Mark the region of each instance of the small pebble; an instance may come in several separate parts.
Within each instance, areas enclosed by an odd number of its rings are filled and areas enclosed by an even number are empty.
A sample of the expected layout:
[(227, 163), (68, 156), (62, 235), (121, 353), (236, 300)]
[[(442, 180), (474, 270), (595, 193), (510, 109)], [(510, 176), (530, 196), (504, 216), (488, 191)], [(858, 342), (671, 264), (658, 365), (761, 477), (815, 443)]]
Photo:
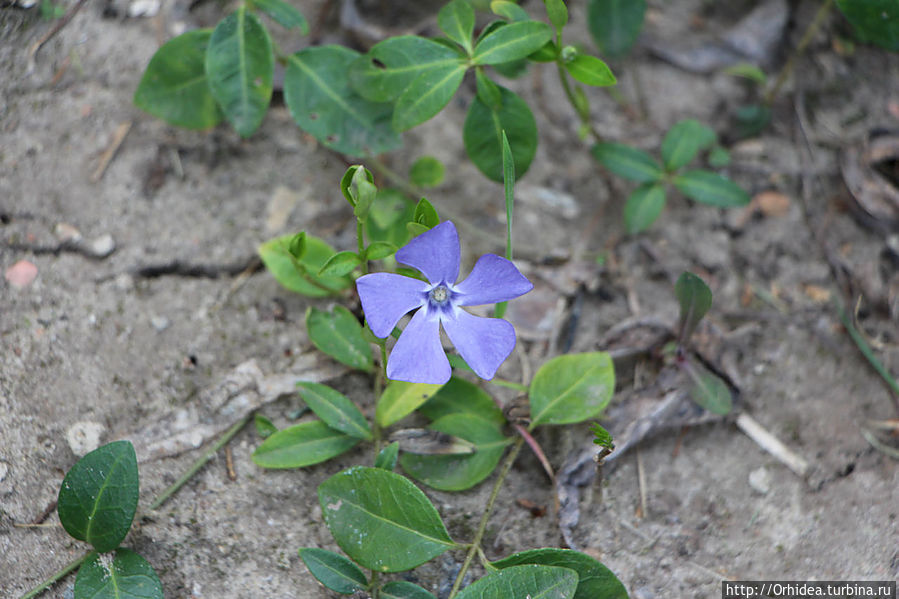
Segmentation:
[(5, 270), (5, 278), (10, 285), (17, 289), (24, 289), (33, 283), (37, 276), (38, 270), (34, 264), (25, 260), (20, 260)]
[(759, 467), (751, 472), (749, 475), (748, 480), (750, 486), (753, 490), (762, 495), (767, 495), (770, 491), (770, 475), (765, 467)]
[(76, 456), (80, 457), (96, 449), (100, 446), (100, 439), (106, 428), (100, 423), (88, 421), (81, 421), (74, 424), (69, 428), (66, 434), (66, 438), (72, 451)]
[(136, 0), (131, 3), (128, 9), (128, 16), (133, 18), (138, 17), (154, 17), (159, 11), (161, 5), (160, 0)]
[(115, 250), (116, 246), (114, 239), (110, 234), (104, 234), (94, 239), (85, 246), (90, 255), (97, 258), (104, 258), (110, 255)]
[(156, 331), (161, 332), (168, 328), (171, 323), (169, 319), (163, 316), (153, 316), (150, 321), (152, 326)]

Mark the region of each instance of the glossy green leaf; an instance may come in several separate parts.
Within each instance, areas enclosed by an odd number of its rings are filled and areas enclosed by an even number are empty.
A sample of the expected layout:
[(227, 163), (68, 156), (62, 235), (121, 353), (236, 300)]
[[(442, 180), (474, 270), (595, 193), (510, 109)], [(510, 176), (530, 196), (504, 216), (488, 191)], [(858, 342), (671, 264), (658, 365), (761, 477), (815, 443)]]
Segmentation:
[(626, 54), (634, 44), (642, 28), (646, 6), (646, 0), (588, 0), (587, 26), (593, 38), (603, 55), (615, 58)]
[(383, 469), (357, 466), (337, 474), (324, 481), (318, 488), (318, 494), (325, 522), (340, 548), (353, 560), (364, 567), (383, 572), (396, 572), (411, 569), (443, 553), (454, 545), (437, 511), (422, 491), (406, 478)]
[(438, 490), (451, 491), (461, 491), (472, 487), (486, 478), (496, 467), (507, 445), (511, 444), (511, 439), (504, 436), (499, 426), (472, 414), (459, 413), (447, 415), (431, 423), (430, 429), (458, 437), (475, 445), (476, 453), (449, 455), (420, 455), (403, 452), (399, 461), (404, 470), (412, 477)]
[(590, 55), (580, 54), (572, 60), (564, 63), (565, 69), (577, 80), (587, 85), (594, 86), (606, 86), (615, 85), (617, 81), (607, 64), (598, 58)]
[(680, 305), (679, 328), (679, 337), (683, 343), (688, 340), (699, 323), (711, 307), (713, 298), (711, 290), (701, 278), (690, 272), (683, 272), (675, 283), (674, 291)]
[(151, 565), (142, 557), (132, 550), (120, 548), (113, 554), (95, 554), (81, 565), (74, 586), (74, 598), (79, 599), (163, 599), (164, 595), (160, 580)]
[(692, 399), (700, 406), (712, 413), (720, 415), (726, 415), (732, 410), (732, 398), (730, 390), (724, 381), (716, 375), (710, 372), (698, 372), (692, 364), (686, 367), (686, 371), (692, 382), (690, 393)]
[(636, 234), (649, 228), (658, 218), (666, 203), (665, 190), (661, 184), (653, 183), (645, 183), (633, 191), (627, 199), (624, 209), (625, 228), (629, 234)]
[(283, 0), (252, 0), (251, 6), (263, 12), (279, 24), (288, 29), (299, 28), (299, 32), (303, 35), (307, 35), (309, 31), (308, 23), (302, 13), (289, 3)]
[(528, 56), (528, 60), (536, 62), (555, 62), (560, 52), (560, 47), (553, 41), (551, 40), (546, 43), (538, 50)]
[(396, 189), (386, 188), (379, 191), (370, 211), (370, 217), (366, 222), (366, 232), (369, 239), (377, 241), (390, 243), (397, 247), (401, 247), (407, 243), (410, 237), (406, 223), (412, 220), (414, 213), (414, 204), (406, 198), (406, 196)]
[(326, 461), (347, 451), (359, 443), (360, 439), (345, 434), (330, 427), (318, 420), (298, 424), (279, 431), (268, 438), (252, 453), (252, 460), (261, 467), (277, 469), (305, 467)]
[(380, 468), (391, 471), (395, 468), (398, 459), (399, 447), (399, 442), (392, 442), (380, 450), (376, 458), (374, 466)]
[(529, 390), (531, 417), (530, 429), (543, 424), (567, 424), (580, 422), (598, 415), (608, 404), (612, 397), (615, 384), (614, 368), (609, 354), (604, 352), (592, 352), (558, 356), (543, 364), (535, 374)]
[(402, 419), (431, 398), (443, 385), (420, 383), (412, 383), (401, 381), (390, 381), (377, 403), (375, 417), (379, 425), (385, 428)]
[(140, 109), (175, 126), (191, 129), (207, 129), (219, 123), (223, 116), (209, 88), (205, 68), (206, 50), (212, 30), (198, 29), (183, 34), (169, 41), (159, 48), (150, 61), (135, 92), (134, 103)]
[(507, 24), (493, 31), (479, 40), (474, 50), (472, 58), (473, 64), (490, 65), (503, 63), (525, 58), (530, 54), (540, 49), (553, 35), (553, 30), (547, 24), (534, 21), (521, 21)]
[(536, 153), (537, 141), (537, 128), (535, 119), (528, 106), (519, 96), (500, 86), (502, 105), (498, 110), (492, 110), (476, 96), (471, 104), (463, 128), (463, 139), (467, 155), (483, 174), (492, 180), (499, 182), (503, 182), (502, 157), (502, 134), (505, 130), (512, 152), (516, 176), (519, 180), (527, 171)]
[(350, 165), (342, 177), (339, 185), (343, 195), (350, 205), (355, 209), (360, 193), (359, 186), (361, 182), (367, 182), (374, 185), (374, 177), (368, 169), (361, 165)]
[(367, 440), (372, 440), (372, 434), (368, 423), (362, 413), (351, 400), (338, 391), (326, 385), (309, 382), (298, 382), (297, 386), (300, 396), (309, 407), (325, 424), (334, 429), (356, 438)]
[(717, 136), (711, 128), (693, 119), (684, 119), (675, 124), (667, 133), (662, 142), (661, 151), (663, 163), (669, 172), (679, 169), (692, 161), (699, 151), (709, 148), (715, 143)]
[(289, 254), (299, 261), (302, 259), (305, 254), (306, 248), (306, 232), (301, 232), (292, 236), (287, 245), (287, 247)]
[(438, 213), (431, 203), (425, 198), (421, 198), (415, 208), (412, 221), (429, 229), (430, 229), (436, 226), (440, 223), (440, 219)]
[(472, 47), (471, 43), (475, 20), (475, 12), (467, 0), (453, 0), (440, 9), (437, 19), (438, 27), (445, 33), (448, 38), (462, 46), (470, 55)]
[(315, 137), (323, 145), (333, 150), (353, 156), (365, 156), (378, 154), (399, 147), (401, 140), (391, 127), (392, 108), (390, 104), (373, 102), (362, 97), (349, 87), (347, 72), (349, 68), (360, 56), (357, 52), (342, 46), (330, 45), (304, 49), (288, 57), (284, 83), (284, 97), (292, 115), (298, 126)]
[(406, 581), (393, 581), (389, 582), (382, 587), (380, 595), (384, 599), (436, 599), (434, 595), (416, 584)]
[(463, 65), (463, 58), (454, 50), (440, 43), (418, 36), (395, 36), (387, 39), (373, 46), (368, 53), (353, 62), (348, 73), (353, 88), (364, 97), (374, 102), (387, 102), (397, 99), (416, 78), (426, 73), (454, 71)]
[[(312, 297), (323, 297), (337, 293), (351, 284), (351, 280), (345, 277), (323, 277), (316, 274), (334, 251), (327, 243), (316, 237), (309, 235), (304, 236), (304, 249), (301, 260), (297, 261), (290, 253), (290, 245), (295, 235), (286, 235), (266, 241), (257, 250), (266, 267), (280, 284), (292, 291)], [(299, 262), (306, 276), (297, 271), (295, 262)]]
[(609, 142), (603, 142), (593, 146), (591, 151), (595, 159), (613, 173), (627, 179), (642, 183), (658, 181), (664, 175), (660, 166), (649, 154), (638, 149), (624, 144)]
[(485, 69), (479, 66), (476, 70), (476, 89), (478, 97), (486, 106), (492, 110), (496, 110), (502, 107), (502, 97), (499, 86), (490, 79), (486, 74)]
[(899, 51), (899, 4), (894, 0), (837, 0), (837, 5), (856, 30), (861, 40), (874, 43), (892, 51)]
[(576, 572), (578, 577), (577, 589), (571, 599), (627, 599), (628, 595), (625, 587), (611, 571), (601, 563), (587, 555), (570, 549), (548, 548), (523, 551), (492, 563), (493, 566), (502, 570), (511, 567), (527, 564), (536, 564), (568, 568)]
[(419, 408), (419, 412), (431, 420), (437, 420), (451, 414), (469, 414), (498, 426), (506, 423), (502, 412), (487, 392), (478, 386), (464, 379), (453, 377), (444, 385), (424, 404)]
[(544, 0), (548, 18), (552, 24), (557, 30), (561, 30), (568, 22), (569, 17), (567, 8), (565, 4), (564, 0)]
[(329, 313), (314, 307), (308, 309), (306, 315), (306, 327), (310, 339), (317, 348), (340, 362), (358, 370), (368, 371), (372, 370), (373, 360), (371, 347), (362, 336), (362, 326), (353, 314), (346, 308), (340, 305), (335, 305)]
[(578, 574), (571, 569), (544, 565), (529, 564), (509, 567), (490, 574), (474, 582), (457, 595), (456, 599), (486, 599), (509, 598), (551, 599), (570, 599), (575, 592), (578, 582)]
[(699, 202), (722, 208), (742, 206), (750, 202), (749, 194), (730, 179), (713, 172), (702, 170), (692, 170), (675, 177), (673, 181), (676, 188), (687, 197)]
[(343, 251), (332, 255), (318, 271), (318, 276), (326, 276), (341, 277), (349, 274), (363, 262), (355, 252), (347, 251)]
[(330, 551), (318, 548), (300, 548), (299, 555), (311, 573), (322, 585), (335, 592), (348, 595), (367, 588), (368, 584), (366, 576), (354, 563), (344, 556)]
[(428, 120), (440, 112), (449, 102), (461, 83), (467, 67), (463, 64), (457, 63), (441, 69), (431, 69), (419, 75), (405, 88), (396, 101), (392, 123), (393, 128), (397, 131), (405, 131)]
[(129, 441), (116, 441), (103, 446), (87, 454), (72, 466), (63, 480), (58, 496), (58, 514), (63, 527), (72, 537), (89, 543), (100, 553), (114, 550), (128, 533), (136, 510), (139, 492), (138, 466), (134, 448)]
[(398, 247), (392, 243), (384, 241), (376, 241), (369, 244), (365, 251), (365, 259), (369, 261), (382, 259), (392, 255), (398, 250)]
[(593, 443), (610, 451), (615, 448), (611, 434), (603, 427), (598, 423), (593, 423), (590, 428), (594, 435)]
[(247, 12), (245, 7), (241, 7), (218, 23), (212, 34), (206, 51), (205, 68), (210, 89), (226, 118), (243, 138), (251, 135), (260, 125), (268, 108), (273, 88), (274, 59), (271, 40), (267, 30), (255, 15)]
[(424, 188), (437, 186), (444, 180), (445, 170), (443, 163), (431, 156), (423, 156), (414, 162), (410, 169), (409, 178), (413, 184)]
[(490, 4), (490, 8), (493, 13), (506, 19), (513, 22), (530, 20), (530, 15), (517, 3), (505, 0), (493, 0)]
[(257, 434), (263, 439), (267, 438), (278, 431), (277, 427), (268, 418), (261, 414), (257, 413), (254, 416), (254, 423)]

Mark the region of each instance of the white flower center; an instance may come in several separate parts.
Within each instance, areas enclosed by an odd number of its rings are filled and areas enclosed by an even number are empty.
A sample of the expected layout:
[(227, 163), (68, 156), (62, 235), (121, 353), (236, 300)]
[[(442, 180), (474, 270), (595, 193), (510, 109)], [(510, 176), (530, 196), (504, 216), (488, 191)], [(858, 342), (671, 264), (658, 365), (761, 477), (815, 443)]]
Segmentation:
[(448, 295), (448, 290), (444, 285), (440, 285), (430, 290), (430, 299), (437, 303), (443, 303), (447, 301)]

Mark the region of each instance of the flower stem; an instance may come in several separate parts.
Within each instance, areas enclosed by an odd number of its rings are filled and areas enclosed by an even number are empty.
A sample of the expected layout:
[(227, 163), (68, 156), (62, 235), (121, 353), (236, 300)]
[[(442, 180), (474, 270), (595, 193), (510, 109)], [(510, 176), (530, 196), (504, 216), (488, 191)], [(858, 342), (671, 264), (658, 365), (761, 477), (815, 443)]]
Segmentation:
[(451, 599), (456, 595), (475, 555), (480, 551), (480, 545), (486, 531), (486, 527), (498, 496), (500, 489), (523, 445), (524, 439), (519, 436), (513, 445), (494, 484), (473, 541), (452, 587), (449, 597)]
[(578, 108), (578, 105), (568, 79), (568, 75), (561, 61), (562, 59), (560, 58), (556, 61), (560, 82), (566, 97), (583, 125), (590, 131), (596, 142), (602, 142), (603, 140), (601, 135), (590, 120), (589, 115), (583, 115)]
[[(365, 249), (364, 234), (364, 224), (361, 219), (357, 219), (357, 249), (359, 258), (364, 258)], [(362, 259), (360, 266), (363, 274), (368, 274), (368, 260)]]

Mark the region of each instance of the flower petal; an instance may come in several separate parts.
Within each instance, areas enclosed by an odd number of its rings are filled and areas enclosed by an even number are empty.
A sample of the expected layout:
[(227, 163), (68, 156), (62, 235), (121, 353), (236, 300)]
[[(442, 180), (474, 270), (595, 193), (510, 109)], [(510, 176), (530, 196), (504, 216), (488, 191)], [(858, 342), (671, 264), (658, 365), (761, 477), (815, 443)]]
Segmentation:
[(521, 274), (515, 265), (505, 258), (492, 254), (485, 254), (477, 262), (468, 277), (454, 288), (459, 295), (455, 301), (456, 305), (468, 306), (488, 304), (511, 300), (528, 292), (533, 288), (533, 284)]
[(452, 285), (458, 279), (460, 260), (460, 248), (458, 235), (454, 224), (450, 221), (446, 221), (412, 239), (409, 243), (395, 253), (396, 260), (421, 271), (432, 284), (446, 283)]
[(477, 317), (459, 309), (454, 316), (442, 319), (443, 326), (451, 340), (462, 357), (478, 376), (486, 380), (492, 379), (496, 371), (513, 350), (516, 342), (514, 326), (502, 319)]
[(409, 322), (390, 354), (387, 366), (387, 379), (419, 383), (442, 384), (450, 380), (451, 368), (440, 341), (439, 326), (440, 320), (429, 316), (426, 308), (418, 311)]
[(373, 333), (378, 337), (387, 337), (403, 315), (414, 309), (423, 305), (427, 300), (426, 294), (428, 285), (420, 280), (389, 273), (375, 273), (361, 276), (356, 282), (357, 289), (366, 318)]

